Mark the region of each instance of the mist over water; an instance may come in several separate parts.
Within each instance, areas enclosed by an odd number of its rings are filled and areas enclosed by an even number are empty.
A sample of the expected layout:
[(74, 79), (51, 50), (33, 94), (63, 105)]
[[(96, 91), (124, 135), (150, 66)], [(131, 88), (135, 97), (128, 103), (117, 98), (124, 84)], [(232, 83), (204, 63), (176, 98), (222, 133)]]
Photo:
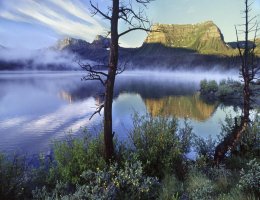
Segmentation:
[[(63, 70), (81, 70), (81, 68), (79, 64), (78, 63), (79, 59), (82, 63), (94, 64), (95, 62), (88, 60), (84, 59), (80, 59), (81, 58), (77, 55), (71, 52), (65, 51), (58, 51), (50, 49), (33, 50), (9, 49), (0, 49), (0, 61), (2, 61), (12, 63), (16, 63), (19, 65), (18, 69), (20, 68), (24, 70), (54, 70), (58, 67), (62, 69)], [(10, 68), (12, 67), (11, 65)], [(1, 66), (0, 69), (1, 71)]]
[[(96, 104), (101, 100), (97, 94), (104, 90), (99, 82), (91, 81), (80, 81), (85, 72), (80, 71), (70, 72), (28, 72), (24, 71), (6, 72), (0, 72), (0, 81), (1, 85), (0, 92), (0, 150), (8, 152), (15, 151), (21, 151), (31, 153), (45, 152), (48, 151), (53, 140), (63, 140), (69, 134), (80, 137), (84, 128), (96, 133), (102, 129), (102, 116), (96, 115), (90, 122), (89, 118), (96, 109)], [(226, 106), (215, 103), (208, 103), (203, 101), (197, 93), (200, 80), (205, 78), (219, 81), (225, 78), (234, 78), (238, 76), (231, 72), (223, 74), (219, 73), (202, 72), (164, 71), (126, 71), (117, 77), (116, 81), (113, 108), (114, 129), (119, 139), (128, 140), (128, 134), (132, 127), (132, 117), (135, 112), (141, 114), (149, 113), (154, 116), (164, 116), (171, 117), (174, 115), (179, 118), (181, 125), (185, 116), (189, 117), (194, 128), (194, 132), (204, 137), (211, 135), (214, 137), (220, 132), (219, 120), (224, 119), (226, 113), (235, 114), (233, 106)]]

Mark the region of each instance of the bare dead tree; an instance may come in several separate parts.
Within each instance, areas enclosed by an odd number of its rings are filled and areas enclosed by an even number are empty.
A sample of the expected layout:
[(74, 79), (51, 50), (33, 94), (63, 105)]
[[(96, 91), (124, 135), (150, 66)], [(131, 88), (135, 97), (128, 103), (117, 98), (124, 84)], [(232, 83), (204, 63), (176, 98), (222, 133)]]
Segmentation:
[[(241, 138), (244, 133), (250, 122), (250, 111), (253, 99), (254, 93), (252, 86), (259, 80), (259, 73), (260, 67), (258, 65), (255, 53), (256, 41), (257, 33), (259, 29), (259, 25), (256, 20), (256, 16), (254, 17), (250, 17), (251, 9), (253, 2), (249, 2), (249, 0), (244, 0), (245, 6), (244, 14), (245, 24), (239, 25), (245, 28), (241, 30), (238, 30), (236, 25), (235, 27), (237, 39), (237, 47), (239, 52), (239, 56), (241, 60), (241, 66), (240, 75), (242, 79), (243, 85), (243, 111), (240, 124), (235, 123), (232, 133), (226, 136), (222, 142), (216, 147), (214, 159), (216, 164), (223, 160), (227, 151), (230, 150), (232, 151), (238, 144)], [(239, 33), (244, 34), (244, 41), (239, 41)], [(253, 41), (249, 41), (249, 35), (253, 33)]]
[[(135, 30), (150, 31), (150, 24), (148, 18), (145, 14), (144, 11), (152, 0), (110, 0), (111, 4), (104, 10), (101, 9), (97, 3), (94, 3), (90, 0), (91, 11), (93, 15), (98, 15), (102, 17), (110, 22), (110, 29), (108, 32), (111, 38), (109, 55), (108, 64), (102, 67), (106, 66), (107, 72), (99, 71), (95, 69), (99, 66), (95, 66), (80, 64), (83, 69), (87, 71), (88, 74), (82, 79), (87, 80), (98, 80), (105, 87), (104, 102), (98, 106), (97, 110), (91, 117), (100, 112), (104, 107), (104, 135), (105, 151), (106, 161), (109, 162), (113, 160), (114, 152), (114, 148), (113, 139), (114, 133), (112, 129), (112, 104), (113, 100), (115, 79), (116, 75), (121, 73), (125, 70), (125, 65), (119, 66), (118, 62), (119, 56), (119, 38)], [(118, 27), (120, 21), (126, 24), (128, 28), (120, 33)], [(134, 2), (138, 8), (139, 9), (134, 9)]]

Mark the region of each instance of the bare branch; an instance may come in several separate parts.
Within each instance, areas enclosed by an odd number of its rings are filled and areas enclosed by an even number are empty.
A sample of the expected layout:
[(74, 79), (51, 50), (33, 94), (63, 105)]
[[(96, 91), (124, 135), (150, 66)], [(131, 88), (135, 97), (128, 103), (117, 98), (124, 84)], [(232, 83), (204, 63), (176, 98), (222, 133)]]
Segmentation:
[(136, 27), (134, 28), (130, 28), (127, 30), (119, 34), (118, 37), (120, 37), (130, 32), (137, 30), (142, 30), (148, 32), (150, 32), (150, 29), (148, 29), (141, 27)]
[(242, 54), (241, 48), (239, 43), (238, 32), (236, 25), (235, 27), (237, 40), (237, 47), (239, 51), (239, 53), (242, 63), (244, 63), (244, 60)]
[(96, 65), (92, 66), (89, 64), (83, 64), (79, 62), (78, 65), (79, 63), (80, 67), (88, 72), (97, 74), (102, 75), (106, 77), (108, 77), (108, 74), (102, 71), (98, 71), (93, 69), (94, 67), (97, 68), (104, 67), (107, 65)]
[[(100, 81), (103, 86), (105, 86), (106, 82), (107, 81), (103, 79), (105, 78), (106, 80), (108, 76), (109, 75), (104, 72), (95, 70), (94, 71), (93, 66), (89, 65), (91, 64), (83, 64), (79, 62), (78, 61), (79, 67), (80, 65), (83, 70), (87, 71), (88, 74), (86, 76), (82, 77), (82, 80), (96, 80)], [(104, 66), (106, 65), (95, 65), (94, 67), (97, 68), (99, 68)]]
[(99, 114), (101, 117), (101, 112), (104, 107), (104, 104), (101, 104), (91, 116), (89, 119), (90, 120), (97, 114)]
[(106, 14), (99, 9), (98, 5), (95, 6), (92, 2), (91, 0), (90, 0), (90, 4), (91, 6), (94, 10), (93, 15), (96, 15), (97, 13), (104, 17), (106, 19), (111, 20), (111, 18), (108, 13)]

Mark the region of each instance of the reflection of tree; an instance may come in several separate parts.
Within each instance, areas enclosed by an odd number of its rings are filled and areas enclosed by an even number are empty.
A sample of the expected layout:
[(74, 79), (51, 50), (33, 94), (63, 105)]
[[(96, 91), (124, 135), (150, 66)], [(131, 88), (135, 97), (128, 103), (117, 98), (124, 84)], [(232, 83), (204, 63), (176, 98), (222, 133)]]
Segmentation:
[(73, 99), (70, 93), (67, 92), (62, 90), (62, 91), (59, 92), (59, 97), (64, 100), (70, 103), (72, 103)]
[(217, 107), (217, 103), (212, 104), (208, 104), (203, 101), (202, 100), (199, 96), (199, 94), (196, 94), (192, 96), (174, 96), (166, 97), (159, 99), (146, 99), (145, 102), (147, 109), (152, 115), (153, 116), (163, 115), (164, 116), (174, 116), (182, 118), (187, 117), (200, 121), (204, 121), (206, 120), (213, 114)]

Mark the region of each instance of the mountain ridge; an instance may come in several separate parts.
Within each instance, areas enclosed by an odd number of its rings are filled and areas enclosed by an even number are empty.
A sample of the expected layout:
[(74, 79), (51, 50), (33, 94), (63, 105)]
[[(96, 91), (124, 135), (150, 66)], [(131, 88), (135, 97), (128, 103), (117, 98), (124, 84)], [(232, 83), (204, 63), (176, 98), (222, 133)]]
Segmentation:
[(216, 24), (212, 21), (207, 21), (202, 23), (192, 24), (156, 24), (152, 26), (152, 31), (147, 37), (144, 42), (144, 44), (149, 44), (158, 43), (163, 45), (167, 47), (178, 48), (184, 48), (192, 50), (202, 54), (227, 54), (232, 48), (228, 46), (226, 42), (224, 41), (224, 37), (221, 31)]
[[(192, 69), (198, 67), (202, 67), (206, 69), (214, 68), (216, 66), (223, 69), (238, 68), (240, 64), (240, 60), (238, 56), (238, 51), (236, 47), (237, 42), (227, 43), (225, 42), (224, 37), (220, 29), (211, 21), (206, 21), (206, 22), (194, 24), (156, 24), (152, 26), (153, 31), (148, 34), (141, 47), (135, 48), (129, 48), (119, 47), (119, 63), (127, 63), (130, 67), (128, 68), (147, 68), (156, 67), (172, 69), (178, 69), (186, 67), (186, 69)], [(108, 59), (109, 53), (110, 39), (99, 35), (91, 42), (88, 42), (83, 40), (70, 37), (64, 38), (57, 41), (56, 45), (49, 47), (46, 51), (50, 50), (76, 58), (78, 60), (88, 60), (100, 63), (105, 63)], [(3, 68), (7, 69), (12, 67), (12, 65), (17, 66), (21, 65), (26, 67), (31, 65), (33, 58), (26, 60), (16, 60), (8, 62), (0, 59), (0, 70)], [(260, 38), (257, 37), (255, 53), (259, 56), (258, 61), (260, 64)], [(55, 68), (55, 64), (50, 66)], [(58, 68), (62, 68), (62, 64)], [(45, 52), (44, 50), (41, 54)]]

